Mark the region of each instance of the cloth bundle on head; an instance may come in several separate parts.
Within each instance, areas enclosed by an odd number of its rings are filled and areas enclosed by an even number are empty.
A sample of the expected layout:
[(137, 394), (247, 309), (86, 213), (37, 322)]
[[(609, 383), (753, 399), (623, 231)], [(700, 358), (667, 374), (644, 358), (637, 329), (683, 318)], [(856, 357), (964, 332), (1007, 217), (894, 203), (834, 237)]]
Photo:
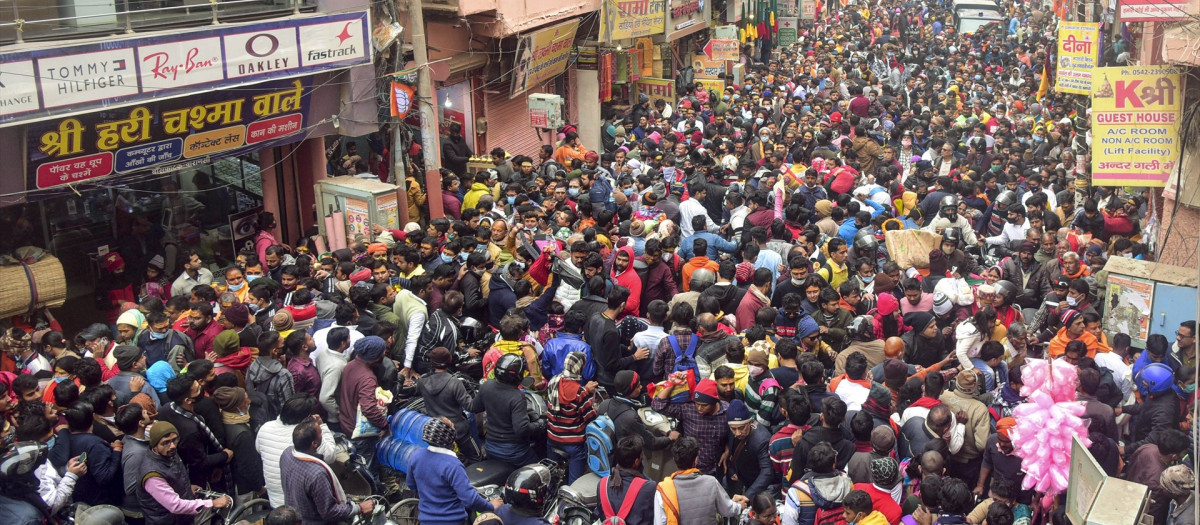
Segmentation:
[[(949, 298), (944, 294), (940, 292), (934, 294), (933, 309), (934, 314), (941, 316), (945, 315), (951, 311), (953, 305)], [(906, 324), (910, 324), (910, 326), (916, 326), (911, 324), (906, 322)]]
[(718, 403), (719, 399), (716, 382), (710, 378), (705, 378), (698, 383), (693, 394), (693, 400), (698, 403), (713, 404)]
[(816, 321), (811, 316), (805, 315), (799, 320), (796, 331), (796, 338), (802, 338), (806, 337), (820, 330)]
[(751, 414), (746, 404), (741, 399), (734, 399), (728, 406), (726, 410), (726, 418), (728, 423), (737, 425), (751, 422), (755, 419)]
[(443, 420), (435, 418), (427, 422), (423, 428), (422, 439), (432, 446), (453, 450), (456, 435), (454, 427), (444, 422)]
[(367, 336), (360, 339), (354, 343), (354, 356), (365, 361), (372, 362), (381, 358), (386, 350), (386, 342), (378, 336)]
[(349, 279), (352, 284), (356, 284), (362, 282), (370, 281), (372, 277), (370, 269), (363, 268), (352, 273), (349, 277)]
[(248, 307), (243, 303), (238, 302), (222, 309), (222, 315), (232, 324), (236, 327), (245, 327), (249, 322), (250, 316)]
[(281, 337), (284, 337), (294, 329), (294, 321), (292, 315), (286, 310), (279, 310), (272, 318), (272, 327), (275, 331), (280, 333)]
[(133, 371), (134, 367), (143, 354), (143, 352), (139, 347), (131, 345), (118, 345), (113, 351), (119, 370), (124, 371)]
[(212, 396), (213, 400), (222, 411), (231, 412), (237, 412), (246, 395), (245, 389), (238, 387), (220, 387), (215, 390)]
[(388, 250), (387, 245), (381, 242), (376, 242), (368, 245), (367, 249), (367, 253), (373, 256), (377, 254), (386, 254)]
[(996, 432), (1003, 437), (1011, 439), (1010, 430), (1017, 425), (1016, 418), (1010, 417), (1005, 417), (996, 422)]
[(166, 436), (170, 434), (178, 434), (178, 431), (174, 425), (165, 421), (159, 421), (150, 427), (148, 435), (148, 441), (151, 448), (157, 447), (161, 440)]
[(237, 352), (240, 347), (240, 340), (238, 333), (232, 330), (224, 330), (217, 335), (213, 340), (212, 349), (217, 356), (225, 356)]

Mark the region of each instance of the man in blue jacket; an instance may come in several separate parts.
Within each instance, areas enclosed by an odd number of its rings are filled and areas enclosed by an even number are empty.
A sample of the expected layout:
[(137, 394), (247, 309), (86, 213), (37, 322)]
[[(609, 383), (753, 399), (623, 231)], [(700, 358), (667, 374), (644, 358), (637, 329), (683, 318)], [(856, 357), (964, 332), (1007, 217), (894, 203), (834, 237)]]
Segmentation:
[(468, 509), (487, 513), (500, 507), (504, 502), (498, 498), (488, 502), (472, 487), (466, 473), (465, 467), (454, 452), (455, 431), (451, 425), (440, 419), (434, 419), (425, 424), (422, 439), (429, 444), (429, 448), (416, 450), (409, 463), (409, 471), (406, 481), (408, 488), (416, 491), (419, 499), (418, 516), (420, 523), (434, 525), (460, 525), (466, 521)]

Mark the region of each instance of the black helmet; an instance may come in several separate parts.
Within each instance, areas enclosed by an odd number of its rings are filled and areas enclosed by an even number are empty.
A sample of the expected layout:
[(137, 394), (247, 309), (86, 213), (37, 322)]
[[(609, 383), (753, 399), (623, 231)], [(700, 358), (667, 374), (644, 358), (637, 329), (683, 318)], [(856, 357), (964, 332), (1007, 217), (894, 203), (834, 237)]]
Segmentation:
[(541, 464), (533, 464), (519, 468), (510, 474), (503, 489), (503, 498), (505, 502), (517, 508), (541, 514), (545, 504), (550, 498), (552, 475), (548, 467)]
[(869, 254), (875, 253), (878, 247), (878, 241), (875, 237), (874, 233), (868, 229), (861, 229), (855, 236), (853, 245), (856, 255)]
[(996, 207), (999, 209), (1007, 209), (1007, 207), (1017, 203), (1018, 201), (1016, 193), (1010, 190), (1001, 191), (996, 198)]
[(495, 378), (503, 383), (515, 386), (520, 384), (526, 372), (526, 365), (524, 357), (518, 354), (505, 354), (498, 359), (494, 372)]
[(959, 204), (959, 201), (957, 197), (952, 195), (948, 195), (940, 199), (939, 205), (939, 209), (953, 208), (956, 212)]
[(7, 451), (0, 457), (0, 477), (22, 476), (33, 472), (45, 459), (49, 450), (45, 444), (34, 441), (17, 442), (8, 447)]
[(942, 235), (942, 243), (952, 242), (959, 248), (963, 246), (964, 238), (961, 229), (957, 227), (944, 228)]
[(1014, 283), (1006, 280), (1000, 280), (993, 285), (996, 290), (996, 295), (1004, 298), (1004, 304), (1011, 305), (1020, 291)]

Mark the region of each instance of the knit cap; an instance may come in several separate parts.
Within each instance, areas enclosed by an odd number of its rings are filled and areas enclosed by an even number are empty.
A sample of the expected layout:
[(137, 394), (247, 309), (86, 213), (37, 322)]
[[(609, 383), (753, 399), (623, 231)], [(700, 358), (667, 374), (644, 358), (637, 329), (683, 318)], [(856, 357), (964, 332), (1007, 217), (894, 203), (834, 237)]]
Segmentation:
[(178, 434), (178, 431), (174, 425), (165, 421), (159, 421), (152, 425), (148, 434), (150, 448), (156, 447), (163, 438), (170, 434)]
[(698, 403), (714, 404), (720, 400), (717, 392), (717, 385), (714, 380), (706, 378), (700, 381), (697, 385), (693, 395), (693, 400)]

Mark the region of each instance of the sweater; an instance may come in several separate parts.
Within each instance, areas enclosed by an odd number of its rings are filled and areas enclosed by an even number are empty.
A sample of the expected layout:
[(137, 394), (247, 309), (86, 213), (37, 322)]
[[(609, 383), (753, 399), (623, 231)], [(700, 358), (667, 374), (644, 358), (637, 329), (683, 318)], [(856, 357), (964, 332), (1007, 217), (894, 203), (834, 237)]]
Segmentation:
[(419, 523), (430, 525), (461, 525), (467, 518), (467, 510), (486, 511), (492, 510), (491, 504), (481, 496), (469, 482), (464, 466), (453, 452), (437, 447), (417, 449), (409, 461), (406, 484), (409, 489), (416, 491), (419, 499), (418, 508)]
[(486, 423), (488, 440), (501, 443), (526, 443), (532, 429), (526, 407), (525, 395), (514, 386), (494, 380), (484, 382), (475, 398), (469, 403), (468, 411), (475, 413), (486, 411), (488, 416)]
[[(292, 433), (297, 425), (286, 425), (277, 419), (266, 423), (259, 429), (255, 439), (255, 449), (261, 457), (264, 479), (271, 506), (276, 508), (285, 504), (285, 499), (280, 468), (280, 458), (285, 450), (292, 446)], [(338, 449), (333, 439), (333, 434), (326, 425), (322, 424), (322, 441), (317, 450), (319, 456), (327, 463), (331, 464), (335, 461)]]
[(357, 412), (360, 408), (367, 419), (378, 428), (383, 429), (387, 427), (386, 415), (376, 401), (375, 390), (379, 384), (369, 364), (361, 359), (355, 358), (344, 367), (338, 400), (339, 412), (339, 424), (343, 430), (350, 430), (355, 428)]
[(334, 483), (338, 482), (331, 476), (327, 469), (316, 463), (299, 459), (295, 456), (293, 447), (289, 447), (280, 455), (280, 470), (282, 477), (286, 504), (296, 509), (301, 517), (302, 525), (317, 525), (345, 521), (359, 512), (359, 507), (351, 502), (340, 502), (336, 500)]

